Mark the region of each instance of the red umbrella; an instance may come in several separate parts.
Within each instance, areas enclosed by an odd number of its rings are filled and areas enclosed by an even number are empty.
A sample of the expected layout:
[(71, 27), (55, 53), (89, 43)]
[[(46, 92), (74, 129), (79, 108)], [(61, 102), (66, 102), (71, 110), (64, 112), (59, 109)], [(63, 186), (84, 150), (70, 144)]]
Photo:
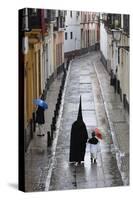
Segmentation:
[(100, 139), (102, 139), (102, 135), (99, 129), (97, 128), (95, 128), (95, 132), (96, 136)]

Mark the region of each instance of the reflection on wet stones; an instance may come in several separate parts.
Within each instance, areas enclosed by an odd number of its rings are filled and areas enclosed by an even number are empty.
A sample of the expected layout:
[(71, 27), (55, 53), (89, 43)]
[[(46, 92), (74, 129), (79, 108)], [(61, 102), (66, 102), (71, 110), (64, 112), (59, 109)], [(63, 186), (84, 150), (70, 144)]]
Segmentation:
[(121, 170), (124, 171), (128, 171), (129, 169), (129, 155), (127, 154), (121, 158), (122, 161), (121, 166)]
[(44, 191), (45, 189), (45, 184), (43, 183), (34, 183), (33, 186), (33, 191)]
[(102, 118), (101, 121), (102, 124), (105, 124), (106, 122), (105, 118)]
[(98, 101), (101, 101), (102, 99), (100, 94), (96, 94), (98, 95), (96, 96)]

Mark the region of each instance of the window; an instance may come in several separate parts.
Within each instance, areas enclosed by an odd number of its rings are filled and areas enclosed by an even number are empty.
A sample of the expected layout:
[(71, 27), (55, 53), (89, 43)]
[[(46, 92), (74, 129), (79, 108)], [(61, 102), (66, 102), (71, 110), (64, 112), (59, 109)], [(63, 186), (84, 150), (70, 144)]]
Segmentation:
[(32, 9), (32, 16), (37, 16), (37, 9)]
[(86, 14), (84, 14), (84, 22), (86, 22), (86, 21), (87, 17), (86, 19)]
[(114, 14), (114, 24), (115, 28), (120, 28), (121, 26), (121, 15), (120, 14), (116, 14), (115, 16)]
[(23, 11), (23, 15), (22, 28), (23, 31), (29, 31), (29, 16), (28, 13), (29, 15), (28, 10), (26, 7)]
[(80, 13), (81, 12), (77, 11), (76, 16), (79, 17)]
[(66, 16), (67, 15), (67, 11), (64, 11), (64, 15)]
[(70, 11), (70, 17), (72, 17), (72, 11)]
[(129, 34), (129, 15), (124, 15), (123, 18), (123, 28), (125, 32)]
[(104, 22), (107, 27), (111, 29), (114, 29), (122, 27), (121, 26), (121, 15), (119, 14), (108, 14), (107, 17), (107, 22), (105, 19), (105, 22)]
[(74, 38), (73, 37), (73, 32), (70, 32), (70, 39)]
[(60, 28), (64, 28), (64, 18), (62, 17), (60, 17)]
[(67, 40), (67, 32), (65, 32), (65, 40)]

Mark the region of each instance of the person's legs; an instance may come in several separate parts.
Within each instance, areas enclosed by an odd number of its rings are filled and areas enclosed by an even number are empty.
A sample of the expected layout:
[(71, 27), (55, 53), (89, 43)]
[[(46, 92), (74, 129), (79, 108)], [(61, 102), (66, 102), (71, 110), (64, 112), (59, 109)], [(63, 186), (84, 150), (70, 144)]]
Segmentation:
[(96, 163), (97, 157), (97, 153), (95, 151), (94, 158), (94, 163)]
[(92, 154), (91, 152), (91, 162), (92, 162), (96, 163), (97, 155), (97, 154), (93, 152)]
[(40, 135), (43, 136), (44, 136), (44, 125), (42, 124), (40, 124)]
[(91, 153), (91, 162), (93, 162), (93, 153)]

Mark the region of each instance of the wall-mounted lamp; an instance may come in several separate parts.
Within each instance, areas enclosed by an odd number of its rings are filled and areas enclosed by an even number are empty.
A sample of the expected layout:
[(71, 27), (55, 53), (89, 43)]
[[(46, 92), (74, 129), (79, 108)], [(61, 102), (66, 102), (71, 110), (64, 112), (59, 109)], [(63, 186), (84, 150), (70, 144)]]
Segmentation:
[(111, 30), (112, 32), (113, 41), (118, 42), (120, 42), (121, 38), (121, 36), (122, 30), (120, 29), (113, 29)]
[(118, 47), (118, 49), (123, 48), (129, 51), (129, 46), (125, 46), (121, 45), (123, 46), (118, 46), (118, 42), (119, 43), (121, 39), (122, 29), (113, 29), (111, 30), (112, 32), (113, 41), (117, 42), (116, 43), (116, 47)]
[(105, 13), (101, 13), (103, 14), (99, 15), (99, 20), (103, 23), (105, 23), (107, 20), (107, 14)]

